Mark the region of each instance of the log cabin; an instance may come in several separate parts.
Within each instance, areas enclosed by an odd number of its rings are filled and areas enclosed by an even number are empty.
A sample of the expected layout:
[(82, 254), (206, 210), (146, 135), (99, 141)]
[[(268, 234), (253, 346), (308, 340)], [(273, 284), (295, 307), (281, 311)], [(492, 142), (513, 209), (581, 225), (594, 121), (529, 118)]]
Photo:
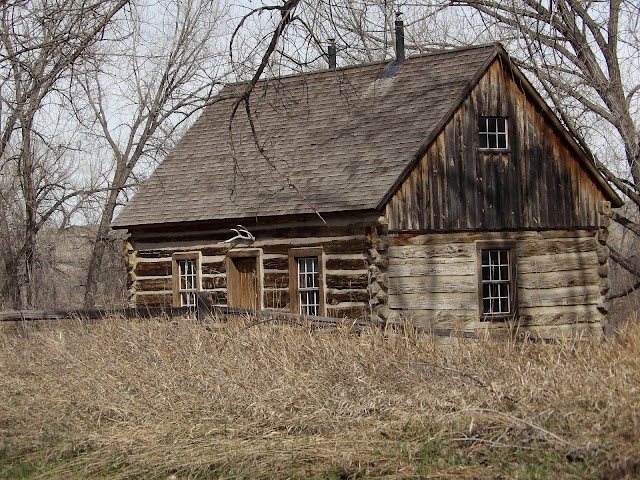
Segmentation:
[(263, 80), (255, 86), (247, 106), (231, 117), (232, 106), (247, 84), (226, 85), (113, 222), (113, 228), (127, 229), (126, 258), (131, 306), (193, 305), (199, 291), (214, 305), (386, 322), (411, 322), (420, 328), (500, 331), (517, 329), (539, 337), (601, 333), (606, 322), (608, 279), (608, 213), (622, 201), (594, 166), (591, 155), (575, 141), (500, 44), (443, 51), (405, 58), (400, 44), (392, 61), (324, 70)]

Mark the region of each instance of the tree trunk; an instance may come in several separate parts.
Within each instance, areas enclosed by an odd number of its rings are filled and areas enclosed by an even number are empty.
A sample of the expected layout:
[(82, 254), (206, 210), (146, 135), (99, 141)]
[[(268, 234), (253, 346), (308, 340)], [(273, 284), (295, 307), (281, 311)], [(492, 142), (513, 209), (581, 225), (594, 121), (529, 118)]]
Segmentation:
[(89, 309), (95, 308), (96, 302), (96, 297), (98, 289), (100, 272), (108, 240), (110, 228), (110, 224), (113, 219), (114, 214), (117, 203), (117, 198), (120, 192), (121, 186), (124, 185), (123, 174), (117, 171), (115, 178), (119, 181), (113, 183), (115, 188), (109, 191), (105, 207), (102, 213), (101, 220), (94, 241), (87, 271), (87, 275), (85, 285), (84, 304), (84, 308)]
[(30, 120), (25, 122), (21, 122), (22, 138), (21, 160), (22, 168), (22, 187), (25, 206), (25, 251), (24, 255), (25, 269), (26, 305), (29, 308), (34, 308), (35, 304), (36, 292), (35, 293), (36, 283), (34, 278), (37, 262), (37, 196), (36, 187), (34, 179), (34, 164), (32, 144), (31, 140), (32, 122)]

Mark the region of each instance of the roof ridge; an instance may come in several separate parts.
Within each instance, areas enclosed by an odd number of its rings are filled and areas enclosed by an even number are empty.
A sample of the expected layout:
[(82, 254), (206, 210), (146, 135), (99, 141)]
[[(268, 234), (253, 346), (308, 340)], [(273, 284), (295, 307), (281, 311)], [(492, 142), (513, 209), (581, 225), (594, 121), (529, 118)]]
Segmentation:
[[(291, 79), (299, 77), (307, 77), (327, 74), (372, 67), (391, 64), (397, 61), (396, 59), (384, 59), (386, 60), (349, 65), (334, 69), (327, 68), (305, 72), (300, 72), (277, 76), (268, 77), (258, 80), (256, 86), (272, 81), (277, 81)], [(409, 56), (401, 63), (405, 63), (411, 60), (435, 56), (463, 52), (461, 51), (495, 48), (502, 45), (498, 42), (478, 45), (462, 46), (451, 48), (431, 51)], [(228, 88), (233, 88), (248, 84), (250, 80), (243, 80), (229, 83), (223, 86), (219, 93)]]

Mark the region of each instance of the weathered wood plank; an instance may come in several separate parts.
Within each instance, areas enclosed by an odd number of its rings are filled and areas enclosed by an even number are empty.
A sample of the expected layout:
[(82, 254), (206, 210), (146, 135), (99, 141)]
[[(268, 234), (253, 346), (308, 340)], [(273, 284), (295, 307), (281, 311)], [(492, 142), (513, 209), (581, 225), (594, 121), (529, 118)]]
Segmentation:
[(203, 275), (201, 280), (202, 282), (202, 288), (205, 290), (217, 289), (226, 288), (227, 281), (226, 280), (226, 275)]
[(279, 257), (265, 258), (263, 260), (263, 269), (277, 270), (288, 271), (289, 265), (289, 261), (288, 256), (277, 256)]
[(206, 296), (208, 301), (211, 305), (222, 306), (227, 306), (228, 297), (226, 289), (217, 289), (215, 290), (209, 290), (205, 291)]
[(288, 287), (289, 283), (289, 273), (274, 272), (264, 272), (264, 288), (281, 288)]
[(598, 230), (595, 229), (582, 229), (578, 230), (556, 230), (534, 231), (520, 231), (498, 232), (475, 231), (434, 233), (391, 233), (388, 238), (390, 246), (413, 245), (426, 245), (467, 243), (479, 240), (515, 240), (538, 239), (581, 238), (593, 238)]
[(135, 305), (138, 307), (146, 307), (171, 306), (173, 301), (173, 297), (171, 293), (155, 293), (151, 294), (137, 293), (135, 296)]
[(365, 289), (336, 290), (331, 289), (326, 292), (326, 301), (328, 305), (336, 305), (345, 302), (355, 302), (368, 303), (370, 299), (370, 293)]
[[(391, 229), (409, 230), (417, 228), (446, 230), (463, 228), (494, 229), (544, 228), (595, 226), (593, 207), (603, 197), (603, 193), (566, 144), (556, 128), (514, 81), (508, 70), (498, 62), (494, 62), (431, 144), (420, 162), (390, 200), (389, 216)], [(508, 121), (508, 151), (478, 150), (478, 116), (504, 116)], [(573, 169), (577, 167), (584, 173), (575, 183)]]
[(347, 289), (365, 289), (368, 284), (368, 274), (364, 273), (356, 273), (342, 274), (338, 275), (330, 272), (326, 276), (326, 284), (327, 288), (342, 290)]
[(326, 254), (337, 253), (362, 253), (367, 251), (366, 236), (359, 237), (332, 239), (321, 239), (317, 238), (309, 239), (294, 239), (299, 241), (288, 243), (256, 243), (256, 247), (262, 247), (265, 254), (287, 254), (290, 248), (306, 246), (321, 247)]
[(583, 270), (548, 272), (530, 273), (518, 276), (517, 283), (519, 289), (545, 289), (552, 288), (571, 287), (585, 285), (598, 285), (600, 280), (597, 267), (591, 267)]
[(475, 275), (463, 275), (457, 276), (444, 275), (440, 276), (418, 277), (396, 277), (390, 278), (388, 294), (418, 294), (441, 293), (455, 292), (456, 293), (477, 293), (477, 281)]
[(477, 295), (474, 293), (456, 293), (451, 292), (447, 293), (409, 294), (389, 294), (389, 306), (393, 309), (424, 310), (470, 310), (477, 309), (478, 304)]
[(171, 261), (153, 262), (142, 262), (138, 261), (135, 265), (133, 270), (136, 276), (172, 276), (172, 265)]
[(172, 286), (172, 277), (165, 277), (158, 279), (138, 279), (136, 286), (138, 292), (149, 291), (166, 291), (171, 292), (173, 287)]
[(518, 303), (521, 308), (534, 307), (568, 306), (575, 305), (596, 305), (601, 301), (601, 297), (598, 284), (590, 286), (586, 286), (555, 288), (536, 290), (519, 289), (518, 296)]
[(519, 275), (524, 274), (544, 272), (569, 271), (589, 268), (597, 264), (597, 256), (595, 252), (578, 252), (574, 253), (553, 255), (546, 255), (527, 257), (518, 260), (517, 267)]
[(328, 256), (326, 260), (326, 270), (362, 270), (367, 268), (368, 264), (367, 260), (364, 258), (349, 258), (347, 259)]
[(327, 311), (329, 316), (337, 318), (345, 318), (354, 319), (363, 318), (367, 317), (369, 313), (369, 309), (368, 305), (363, 304), (347, 303), (343, 303), (343, 304), (327, 306)]
[(390, 258), (406, 259), (423, 258), (436, 258), (440, 257), (455, 258), (475, 258), (475, 247), (473, 243), (469, 242), (461, 243), (437, 244), (433, 245), (429, 244), (419, 245), (403, 245), (390, 247), (386, 254)]
[(387, 272), (390, 277), (405, 277), (424, 276), (439, 275), (443, 276), (448, 275), (458, 276), (469, 275), (475, 275), (475, 266), (474, 262), (461, 262), (449, 261), (451, 262), (417, 263), (408, 262), (403, 264), (394, 264), (390, 263)]
[(547, 239), (542, 240), (534, 239), (527, 239), (519, 241), (516, 247), (518, 257), (527, 257), (545, 255), (552, 255), (595, 251), (598, 246), (598, 243), (594, 236), (583, 239), (559, 239), (555, 240)]
[(578, 314), (583, 316), (583, 321), (593, 321), (593, 319), (602, 319), (603, 315), (598, 311), (596, 305), (575, 305), (571, 306), (552, 306), (548, 307), (544, 306), (528, 307), (522, 307), (518, 309), (518, 314), (521, 316), (527, 316), (531, 317), (549, 315), (553, 315)]
[(226, 261), (222, 261), (220, 262), (212, 262), (206, 263), (202, 262), (202, 274), (212, 275), (226, 273)]

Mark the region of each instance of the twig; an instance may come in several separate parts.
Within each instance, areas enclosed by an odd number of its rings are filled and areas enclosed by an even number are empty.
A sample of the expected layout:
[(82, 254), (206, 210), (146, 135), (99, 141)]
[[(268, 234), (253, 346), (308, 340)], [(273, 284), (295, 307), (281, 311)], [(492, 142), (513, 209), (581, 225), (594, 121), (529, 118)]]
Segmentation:
[(551, 432), (537, 425), (530, 422), (506, 413), (494, 409), (476, 408), (470, 408), (448, 413), (436, 419), (437, 422), (449, 416), (467, 413), (491, 413), (508, 419), (515, 423), (519, 423), (534, 429), (550, 437), (559, 442), (571, 447), (575, 450), (586, 448), (584, 447), (579, 447)]

